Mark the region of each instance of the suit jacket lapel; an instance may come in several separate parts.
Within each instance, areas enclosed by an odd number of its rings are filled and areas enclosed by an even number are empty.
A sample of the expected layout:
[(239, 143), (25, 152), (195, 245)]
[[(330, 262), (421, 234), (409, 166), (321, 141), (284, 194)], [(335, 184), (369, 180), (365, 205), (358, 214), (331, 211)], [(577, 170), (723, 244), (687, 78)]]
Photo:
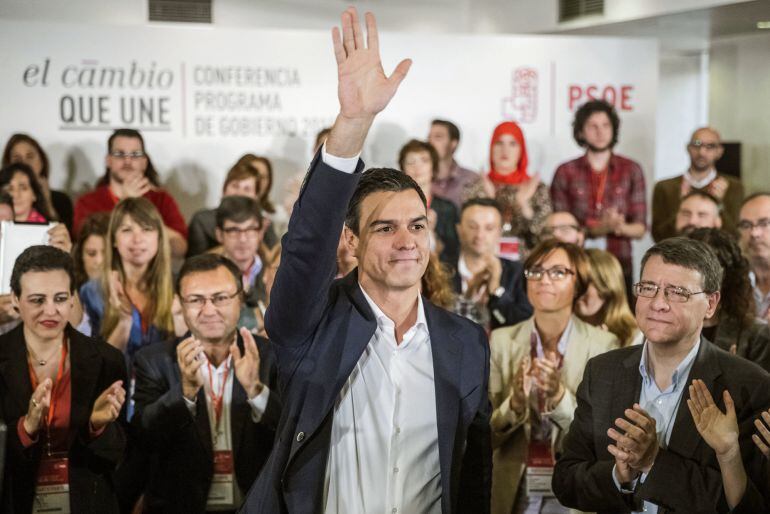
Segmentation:
[[(99, 354), (90, 342), (73, 329), (68, 326), (65, 333), (69, 343), (71, 391), (70, 427), (87, 426), (95, 400), (102, 392), (97, 390), (97, 383), (101, 370)], [(74, 430), (69, 430), (69, 445), (73, 443), (78, 434)]]
[(617, 418), (624, 418), (624, 411), (633, 407), (633, 404), (639, 401), (641, 391), (642, 379), (639, 369), (639, 365), (642, 353), (642, 346), (640, 346), (622, 361), (622, 365), (615, 371), (616, 375), (615, 386), (608, 419), (609, 426), (615, 426), (614, 420)]
[[(230, 408), (231, 438), (232, 449), (234, 456), (240, 455), (240, 451), (241, 437), (244, 431), (245, 425), (250, 422), (251, 409), (247, 401), (247, 394), (235, 375), (233, 370), (231, 404)], [(237, 343), (241, 352), (244, 352), (242, 336), (238, 332), (237, 337)]]
[(587, 338), (585, 330), (585, 325), (580, 320), (573, 316), (572, 323), (572, 333), (564, 356), (562, 373), (563, 379), (569, 389), (575, 392), (583, 376), (583, 370), (588, 359), (590, 342)]
[(423, 299), (426, 317), (429, 331), (434, 372), (439, 455), (441, 473), (442, 488), (447, 496), (450, 490), (453, 456), (456, 433), (460, 418), (460, 400), (461, 396), (460, 385), (462, 344), (448, 328), (448, 324), (444, 314), (425, 299)]

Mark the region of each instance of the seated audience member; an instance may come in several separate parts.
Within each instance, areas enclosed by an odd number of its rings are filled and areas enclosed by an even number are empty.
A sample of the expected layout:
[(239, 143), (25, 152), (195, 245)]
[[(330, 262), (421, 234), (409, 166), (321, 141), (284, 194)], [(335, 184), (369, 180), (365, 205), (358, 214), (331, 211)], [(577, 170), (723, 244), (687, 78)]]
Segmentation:
[[(747, 488), (748, 479), (741, 454), (740, 441), (740, 434), (734, 402), (728, 390), (723, 391), (724, 414), (718, 406), (717, 407), (704, 381), (695, 379), (689, 387), (690, 396), (687, 403), (697, 431), (708, 445), (715, 453), (719, 465), (726, 502), (732, 514), (752, 514), (768, 511), (768, 504), (756, 488)], [(751, 437), (767, 459), (770, 455), (770, 450), (761, 440), (759, 434), (769, 434), (761, 419), (768, 414), (764, 413), (754, 421), (759, 431)]]
[[(101, 277), (104, 267), (104, 259), (107, 233), (109, 224), (109, 215), (105, 213), (95, 213), (87, 218), (82, 226), (72, 250), (72, 254), (74, 262), (75, 284), (75, 290), (79, 292), (82, 286), (90, 280), (97, 280)], [(80, 308), (81, 318), (80, 323), (76, 325), (77, 330), (86, 335), (91, 335), (91, 324), (87, 312)]]
[(12, 197), (14, 206), (14, 220), (18, 222), (39, 223), (47, 223), (51, 218), (47, 202), (41, 188), (30, 167), (21, 163), (14, 163), (0, 171), (0, 189)]
[(125, 400), (126, 369), (121, 354), (101, 340), (85, 337), (67, 323), (74, 298), (74, 281), (72, 259), (67, 253), (50, 246), (32, 246), (24, 251), (15, 262), (11, 278), (11, 287), (22, 324), (0, 338), (0, 365), (3, 370), (0, 386), (0, 409), (8, 426), (4, 468), (2, 512), (73, 512), (119, 513), (111, 474), (125, 450), (125, 435), (117, 421)]
[(765, 473), (759, 473), (761, 455), (750, 453), (749, 428), (755, 417), (770, 403), (770, 376), (758, 366), (721, 350), (702, 336), (703, 321), (715, 315), (719, 301), (722, 269), (713, 251), (702, 242), (680, 237), (662, 240), (646, 252), (643, 258), (640, 281), (635, 285), (637, 322), (645, 338), (645, 343), (606, 353), (589, 361), (577, 395), (577, 409), (554, 472), (553, 487), (558, 499), (566, 506), (584, 511), (615, 512), (725, 512), (729, 510), (719, 474), (715, 472), (717, 457), (710, 447), (698, 444), (697, 432), (689, 416), (684, 415), (686, 387), (693, 379), (702, 379), (712, 395), (719, 397), (727, 389), (735, 400), (741, 434), (741, 451), (750, 471), (747, 487), (763, 491)]
[[(589, 281), (587, 256), (579, 246), (550, 239), (536, 246), (525, 261), (528, 299), (534, 308), (533, 317), (514, 326), (494, 330), (491, 335), (490, 397), (493, 409), (491, 421), (493, 449), (492, 513), (508, 514), (512, 512), (569, 513), (556, 500), (550, 491), (550, 476), (552, 472), (554, 457), (560, 453), (563, 439), (570, 425), (576, 404), (575, 393), (589, 358), (617, 347), (619, 342), (614, 335), (581, 321), (574, 313), (576, 299), (583, 295)], [(537, 467), (546, 468), (547, 476), (537, 476), (526, 470), (538, 458)]]
[(118, 203), (111, 215), (105, 246), (104, 268), (100, 279), (89, 280), (81, 287), (80, 298), (91, 325), (91, 334), (100, 335), (109, 343), (123, 352), (130, 363), (136, 351), (141, 347), (168, 339), (175, 332), (172, 311), (174, 297), (169, 246), (165, 226), (156, 208), (147, 198), (135, 198), (131, 197)]
[(690, 232), (698, 228), (712, 228), (719, 229), (723, 226), (719, 210), (719, 202), (712, 196), (708, 193), (698, 190), (693, 190), (682, 197), (676, 217), (676, 221), (675, 230), (678, 235), (686, 235)]
[(427, 199), (429, 225), (434, 236), (432, 239), (431, 250), (439, 255), (442, 261), (452, 264), (457, 258), (459, 246), (456, 228), (458, 221), (457, 209), (451, 202), (440, 197), (433, 195), (431, 187), (432, 180), (436, 173), (438, 166), (438, 157), (435, 150), (430, 144), (413, 139), (401, 148), (399, 155), (399, 168), (417, 182)]
[(549, 214), (546, 218), (545, 223), (541, 231), (540, 238), (542, 240), (550, 238), (554, 238), (560, 241), (573, 244), (582, 247), (585, 240), (585, 232), (583, 228), (579, 223), (572, 213), (564, 211), (557, 211)]
[(156, 207), (166, 228), (172, 256), (181, 259), (187, 251), (187, 227), (184, 219), (174, 198), (160, 186), (160, 179), (146, 151), (143, 138), (138, 131), (131, 129), (118, 129), (112, 133), (108, 140), (108, 153), (106, 157), (106, 171), (102, 178), (97, 182), (96, 189), (81, 196), (75, 204), (73, 227), (76, 235), (81, 225), (88, 216), (96, 212), (111, 212), (121, 200), (129, 198), (145, 197)]
[(617, 259), (611, 253), (598, 249), (587, 249), (586, 253), (589, 261), (589, 282), (585, 293), (578, 300), (576, 306), (576, 313), (583, 321), (608, 331), (616, 336), (620, 342), (620, 346), (624, 347), (636, 342), (641, 342), (640, 333), (634, 316), (629, 308), (622, 269)]
[(585, 148), (585, 154), (579, 158), (563, 163), (556, 169), (550, 191), (554, 211), (570, 211), (586, 230), (587, 246), (604, 248), (619, 260), (624, 271), (626, 289), (630, 291), (633, 279), (632, 262), (632, 240), (642, 238), (646, 232), (646, 215), (647, 211), (645, 181), (643, 171), (638, 163), (613, 151), (619, 137), (620, 120), (614, 107), (603, 100), (592, 100), (582, 105), (575, 113), (573, 124), (573, 137), (578, 145)]
[(750, 264), (750, 276), (756, 307), (756, 316), (770, 322), (770, 192), (762, 192), (748, 196), (741, 207), (738, 225), (741, 247)]
[(744, 194), (743, 184), (737, 179), (717, 172), (715, 164), (723, 154), (723, 149), (718, 132), (712, 128), (705, 127), (697, 129), (693, 134), (687, 146), (690, 162), (688, 170), (682, 175), (657, 182), (653, 191), (651, 232), (654, 240), (658, 241), (682, 233), (677, 227), (679, 207), (685, 196), (692, 191), (701, 191), (712, 196), (717, 202), (724, 228), (729, 231), (735, 231), (740, 207)]
[(532, 312), (525, 290), (523, 268), (521, 263), (499, 258), (497, 254), (502, 227), (502, 217), (499, 205), (493, 199), (485, 198), (469, 199), (463, 206), (458, 227), (461, 249), (453, 279), (454, 292), (458, 295), (455, 311), (489, 329), (513, 325), (530, 317)]
[(52, 219), (56, 219), (65, 225), (70, 232), (72, 230), (73, 216), (73, 204), (69, 196), (64, 192), (50, 189), (49, 181), (50, 177), (50, 166), (48, 158), (41, 146), (36, 140), (28, 135), (18, 133), (11, 136), (6, 144), (2, 159), (2, 169), (13, 163), (23, 163), (31, 168), (40, 186)]
[(503, 229), (500, 250), (500, 256), (514, 260), (524, 259), (528, 250), (537, 243), (546, 218), (551, 211), (551, 201), (547, 186), (540, 181), (539, 174), (528, 175), (528, 158), (524, 136), (520, 127), (515, 122), (503, 122), (495, 128), (490, 145), (490, 171), (487, 177), (495, 198), (502, 211)]
[(134, 395), (136, 411), (131, 423), (153, 456), (144, 498), (144, 512), (189, 514), (237, 510), (272, 449), (276, 425), (280, 415), (280, 403), (274, 390), (277, 373), (268, 340), (258, 337), (254, 338), (246, 328), (237, 326), (243, 298), (241, 272), (231, 261), (219, 255), (203, 254), (187, 260), (180, 271), (178, 283), (186, 323), (191, 331), (185, 336), (140, 350), (135, 359), (136, 387)]
[[(271, 160), (263, 156), (257, 156), (253, 154), (244, 154), (235, 165), (241, 165), (248, 166), (256, 171), (256, 199), (259, 203), (264, 218), (268, 219), (277, 211), (269, 197), (273, 186), (273, 172)], [(268, 223), (267, 231), (264, 238), (264, 242), (270, 249), (280, 241)]]
[(247, 328), (252, 331), (259, 331), (262, 327), (262, 318), (267, 305), (267, 296), (265, 292), (263, 280), (264, 264), (259, 252), (264, 233), (264, 222), (259, 204), (254, 199), (241, 196), (224, 197), (216, 212), (216, 236), (223, 249), (223, 255), (234, 262), (240, 271), (244, 298), (239, 325)]
[[(189, 224), (188, 251), (188, 257), (200, 254), (220, 245), (216, 237), (216, 208), (201, 210), (195, 213)], [(230, 196), (244, 196), (258, 200), (260, 195), (259, 187), (262, 183), (258, 169), (247, 162), (241, 163), (243, 159), (252, 154), (248, 154), (231, 168), (226, 177), (222, 193), (222, 198)], [(270, 225), (265, 235), (266, 244), (271, 247), (279, 240)]]
[(731, 235), (721, 230), (710, 228), (700, 228), (689, 233), (690, 238), (706, 243), (715, 253), (723, 269), (724, 273), (720, 289), (721, 295), (720, 303), (714, 316), (704, 321), (703, 335), (707, 339), (723, 349), (747, 359), (770, 371), (770, 328), (766, 323), (756, 319), (754, 300), (751, 291), (748, 262), (741, 253), (738, 243)]
[(450, 121), (438, 119), (433, 119), (428, 136), (428, 142), (436, 151), (438, 158), (438, 165), (432, 184), (432, 193), (450, 201), (459, 209), (465, 201), (471, 198), (472, 191), (483, 188), (481, 176), (475, 172), (460, 166), (454, 158), (455, 153), (460, 141), (460, 129)]

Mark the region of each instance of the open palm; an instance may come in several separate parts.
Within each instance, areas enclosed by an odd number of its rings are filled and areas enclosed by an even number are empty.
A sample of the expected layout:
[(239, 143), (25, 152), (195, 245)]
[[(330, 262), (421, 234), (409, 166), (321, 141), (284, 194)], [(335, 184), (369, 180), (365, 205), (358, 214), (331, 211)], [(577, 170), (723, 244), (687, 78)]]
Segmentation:
[(365, 45), (363, 32), (360, 26), (357, 11), (352, 7), (342, 14), (342, 34), (336, 26), (332, 31), (335, 57), (338, 65), (338, 93), (342, 116), (353, 119), (372, 117), (384, 109), (392, 98), (411, 65), (411, 61), (407, 59), (400, 62), (390, 77), (385, 76), (380, 57), (378, 33), (375, 19), (371, 13), (365, 14), (367, 33)]
[(696, 379), (690, 387), (690, 397), (687, 402), (697, 430), (709, 446), (719, 455), (724, 455), (731, 451), (737, 451), (739, 447), (739, 430), (733, 401), (728, 391), (724, 390), (724, 401), (726, 410), (724, 414), (715, 404), (704, 382)]

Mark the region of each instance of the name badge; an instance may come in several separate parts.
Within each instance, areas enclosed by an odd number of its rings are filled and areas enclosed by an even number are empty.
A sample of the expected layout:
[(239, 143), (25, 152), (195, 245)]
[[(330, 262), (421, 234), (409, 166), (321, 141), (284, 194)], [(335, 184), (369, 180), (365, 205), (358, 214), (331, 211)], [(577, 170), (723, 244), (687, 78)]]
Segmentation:
[(226, 451), (215, 451), (213, 465), (214, 469), (214, 473), (207, 500), (207, 508), (213, 507), (234, 506), (234, 464), (232, 451), (228, 450)]
[(68, 467), (68, 457), (44, 457), (41, 461), (38, 471), (32, 513), (37, 514), (70, 514)]
[(531, 497), (538, 496), (554, 496), (551, 486), (551, 480), (555, 463), (549, 442), (539, 441), (531, 441), (528, 450), (526, 476), (527, 495)]
[(516, 237), (507, 237), (500, 237), (499, 250), (499, 257), (517, 262), (521, 258), (520, 251), (520, 240)]

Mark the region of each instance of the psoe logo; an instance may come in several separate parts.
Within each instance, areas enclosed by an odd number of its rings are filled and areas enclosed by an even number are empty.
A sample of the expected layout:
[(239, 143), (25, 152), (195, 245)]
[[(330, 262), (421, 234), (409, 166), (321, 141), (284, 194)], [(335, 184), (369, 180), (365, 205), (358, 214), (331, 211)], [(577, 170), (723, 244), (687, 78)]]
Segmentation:
[(520, 123), (532, 123), (536, 121), (537, 117), (538, 95), (538, 73), (536, 69), (528, 67), (519, 67), (512, 71), (511, 86), (511, 95), (502, 99), (502, 115), (504, 119), (511, 119)]

